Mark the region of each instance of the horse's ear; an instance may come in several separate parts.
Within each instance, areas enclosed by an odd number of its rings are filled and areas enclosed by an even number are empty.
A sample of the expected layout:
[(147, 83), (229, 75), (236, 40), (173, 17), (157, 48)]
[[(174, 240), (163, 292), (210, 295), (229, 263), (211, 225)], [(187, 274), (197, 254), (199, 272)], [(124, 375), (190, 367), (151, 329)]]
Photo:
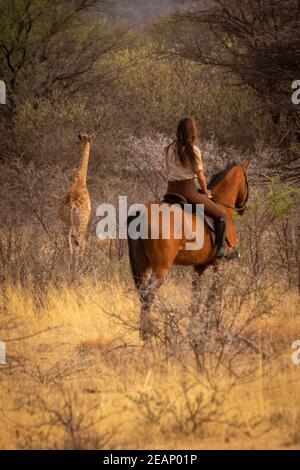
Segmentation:
[(227, 168), (233, 165), (234, 164), (234, 160), (231, 156), (229, 159), (228, 157), (227, 164)]
[(249, 165), (250, 161), (249, 159), (245, 159), (240, 165), (244, 171), (246, 171)]

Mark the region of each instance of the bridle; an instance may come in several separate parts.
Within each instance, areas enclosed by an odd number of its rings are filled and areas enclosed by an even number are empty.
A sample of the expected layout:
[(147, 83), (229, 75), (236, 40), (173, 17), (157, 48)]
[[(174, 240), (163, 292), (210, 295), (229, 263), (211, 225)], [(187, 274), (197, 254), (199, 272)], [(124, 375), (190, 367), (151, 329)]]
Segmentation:
[(247, 195), (245, 200), (242, 206), (241, 207), (237, 207), (229, 205), (215, 198), (212, 198), (213, 201), (222, 205), (227, 208), (234, 210), (239, 213), (240, 212), (242, 213), (247, 208), (247, 204), (249, 196), (249, 185), (247, 176), (243, 168), (239, 165), (242, 170), (245, 178), (247, 191)]

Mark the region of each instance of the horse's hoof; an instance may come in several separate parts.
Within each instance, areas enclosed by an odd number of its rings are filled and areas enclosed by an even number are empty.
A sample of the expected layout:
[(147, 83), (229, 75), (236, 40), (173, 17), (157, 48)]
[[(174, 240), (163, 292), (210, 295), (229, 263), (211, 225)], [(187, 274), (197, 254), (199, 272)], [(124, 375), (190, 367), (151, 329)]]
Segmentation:
[(152, 335), (150, 335), (152, 334), (146, 331), (141, 331), (140, 333), (140, 337), (142, 341), (146, 341), (150, 339)]
[(157, 336), (159, 332), (159, 330), (152, 322), (148, 321), (140, 328), (140, 336), (143, 341), (145, 341), (149, 339), (154, 336)]
[(230, 251), (226, 251), (223, 249), (218, 252), (216, 257), (220, 260), (229, 261), (235, 259), (239, 259), (240, 257), (240, 252), (236, 250)]

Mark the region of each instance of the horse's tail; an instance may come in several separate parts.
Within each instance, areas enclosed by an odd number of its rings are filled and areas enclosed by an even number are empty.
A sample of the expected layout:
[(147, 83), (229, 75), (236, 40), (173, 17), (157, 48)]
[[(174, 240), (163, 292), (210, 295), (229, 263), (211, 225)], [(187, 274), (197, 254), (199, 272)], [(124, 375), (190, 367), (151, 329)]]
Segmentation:
[[(131, 239), (127, 229), (128, 242), (129, 252), (129, 257), (130, 263), (135, 285), (138, 290), (141, 286), (142, 282), (145, 271), (149, 265), (149, 261), (146, 254), (142, 238), (135, 239)], [(127, 228), (132, 220), (134, 220), (138, 215), (129, 215), (127, 219)]]

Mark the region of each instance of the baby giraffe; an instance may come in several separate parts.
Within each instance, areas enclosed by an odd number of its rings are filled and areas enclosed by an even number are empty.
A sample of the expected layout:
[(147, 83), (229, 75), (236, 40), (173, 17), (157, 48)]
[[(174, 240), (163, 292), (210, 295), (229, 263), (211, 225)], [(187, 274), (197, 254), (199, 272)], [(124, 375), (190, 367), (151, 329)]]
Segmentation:
[(91, 142), (94, 138), (94, 134), (88, 134), (80, 133), (78, 136), (83, 145), (80, 163), (75, 175), (74, 180), (62, 201), (59, 213), (60, 217), (65, 225), (64, 234), (71, 255), (73, 252), (73, 245), (83, 251), (85, 244), (85, 236), (89, 220), (91, 209), (90, 198), (86, 182), (90, 151)]

